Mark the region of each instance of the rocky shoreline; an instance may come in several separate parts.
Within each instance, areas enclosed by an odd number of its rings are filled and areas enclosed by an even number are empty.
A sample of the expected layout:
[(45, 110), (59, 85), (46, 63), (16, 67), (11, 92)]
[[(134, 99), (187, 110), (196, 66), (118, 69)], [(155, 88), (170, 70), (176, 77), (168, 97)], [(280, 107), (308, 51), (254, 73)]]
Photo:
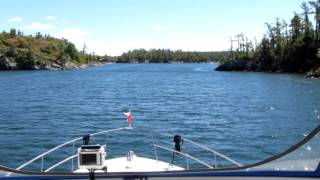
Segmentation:
[(4, 54), (0, 52), (0, 69), (1, 71), (22, 70), (66, 70), (84, 68), (97, 66), (101, 66), (109, 63), (104, 62), (97, 62), (97, 61), (86, 63), (88, 64), (83, 64), (75, 63), (70, 61), (66, 61), (62, 63), (62, 60), (48, 61), (47, 62), (43, 61), (41, 62), (43, 63), (36, 63), (31, 66), (29, 66), (26, 68), (21, 68), (17, 62), (18, 53), (15, 51), (9, 51)]
[(320, 78), (320, 66), (318, 67), (316, 67), (312, 69), (306, 73), (306, 77), (311, 78)]
[(225, 63), (220, 64), (217, 68), (214, 69), (217, 71), (247, 71), (249, 69), (248, 64), (246, 60), (232, 60), (230, 61), (229, 61)]
[[(267, 68), (258, 67), (257, 65), (250, 60), (244, 59), (240, 59), (242, 60), (231, 60), (227, 62), (220, 64), (217, 68), (216, 66), (215, 71), (239, 71), (258, 72), (263, 72), (284, 73), (284, 71), (278, 70), (267, 70)], [(320, 66), (315, 66), (315, 67), (306, 72), (290, 72), (293, 73), (304, 73), (306, 77), (311, 78), (320, 78)]]

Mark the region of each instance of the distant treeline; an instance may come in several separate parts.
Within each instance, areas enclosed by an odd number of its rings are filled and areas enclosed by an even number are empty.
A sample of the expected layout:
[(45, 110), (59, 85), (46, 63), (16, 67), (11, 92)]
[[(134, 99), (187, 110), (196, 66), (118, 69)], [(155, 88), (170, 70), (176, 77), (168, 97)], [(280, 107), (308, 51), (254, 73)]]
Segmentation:
[(219, 52), (203, 52), (187, 51), (177, 50), (175, 51), (167, 49), (153, 49), (149, 50), (141, 49), (135, 49), (137, 50), (132, 50), (122, 54), (122, 55), (116, 58), (116, 62), (119, 63), (199, 63), (216, 62), (222, 57), (227, 55), (228, 53), (227, 51)]
[[(295, 13), (289, 23), (284, 20), (276, 19), (274, 23), (266, 23), (267, 30), (261, 42), (251, 51), (244, 51), (244, 47), (249, 47), (248, 41), (244, 41), (240, 38), (236, 39), (236, 44), (239, 44), (237, 48), (232, 48), (227, 58), (226, 56), (221, 60), (243, 60), (247, 60), (246, 63), (238, 64), (240, 63), (229, 63), (229, 66), (224, 66), (230, 70), (234, 70), (237, 68), (241, 70), (258, 71), (283, 72), (309, 72), (320, 67), (320, 0), (315, 0), (317, 1), (303, 2), (301, 5), (302, 13)], [(241, 69), (240, 65), (243, 66)]]

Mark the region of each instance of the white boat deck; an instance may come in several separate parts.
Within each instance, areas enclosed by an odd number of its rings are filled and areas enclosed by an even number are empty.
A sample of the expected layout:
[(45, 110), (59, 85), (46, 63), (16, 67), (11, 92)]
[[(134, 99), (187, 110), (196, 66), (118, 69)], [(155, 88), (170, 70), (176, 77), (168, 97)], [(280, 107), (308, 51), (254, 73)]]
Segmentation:
[[(169, 171), (174, 171), (183, 170), (185, 169), (178, 166), (172, 165), (172, 164), (157, 160), (145, 158), (134, 155), (130, 162), (129, 160), (128, 162), (127, 157), (116, 158), (107, 160), (105, 160), (105, 164), (107, 168), (106, 172), (152, 172)], [(73, 172), (77, 173), (83, 173), (88, 172), (88, 169), (77, 169), (77, 170)], [(101, 170), (97, 170), (94, 172), (104, 172), (106, 171)]]

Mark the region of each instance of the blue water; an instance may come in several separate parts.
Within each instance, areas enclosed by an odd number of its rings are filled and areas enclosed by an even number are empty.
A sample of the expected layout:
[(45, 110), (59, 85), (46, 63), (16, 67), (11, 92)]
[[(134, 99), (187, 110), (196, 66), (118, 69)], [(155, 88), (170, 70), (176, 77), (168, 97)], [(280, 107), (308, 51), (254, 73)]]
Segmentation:
[[(274, 154), (281, 152), (301, 139), (320, 123), (320, 81), (305, 78), (300, 75), (235, 72), (218, 72), (212, 71), (216, 64), (112, 64), (107, 66), (65, 71), (22, 71), (0, 72), (0, 164), (11, 167), (16, 167), (29, 160), (35, 156), (67, 140), (81, 136), (88, 133), (125, 126), (127, 121), (121, 112), (131, 109), (134, 117), (134, 125), (162, 133), (180, 134), (193, 140), (215, 149), (244, 164), (248, 164), (262, 160)], [(150, 133), (135, 133), (127, 134), (122, 132), (111, 136), (105, 136), (97, 140), (102, 140), (107, 146), (109, 157), (115, 157), (119, 155), (125, 155), (130, 148), (140, 155), (148, 152), (148, 157), (153, 155), (153, 150), (149, 148), (150, 142)], [(186, 145), (182, 151), (199, 156), (205, 160), (212, 158), (200, 150)], [(69, 150), (63, 150), (46, 159), (49, 162), (73, 153)], [(159, 137), (156, 141), (172, 147), (172, 139)], [(171, 161), (171, 153), (167, 155), (163, 160)]]

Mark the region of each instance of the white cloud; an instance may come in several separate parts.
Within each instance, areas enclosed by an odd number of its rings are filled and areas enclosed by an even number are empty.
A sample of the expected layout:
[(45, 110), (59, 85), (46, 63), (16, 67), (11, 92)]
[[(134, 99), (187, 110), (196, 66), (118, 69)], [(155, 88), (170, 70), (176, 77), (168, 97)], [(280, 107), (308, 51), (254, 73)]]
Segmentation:
[(229, 36), (225, 37), (220, 34), (205, 34), (193, 35), (186, 33), (177, 32), (173, 33), (169, 33), (165, 38), (157, 39), (143, 39), (135, 38), (131, 39), (121, 38), (114, 38), (108, 39), (107, 37), (103, 37), (99, 39), (90, 32), (82, 30), (78, 28), (70, 28), (70, 27), (54, 33), (54, 37), (67, 39), (71, 42), (75, 44), (80, 51), (85, 43), (87, 47), (87, 52), (94, 52), (99, 55), (109, 54), (113, 56), (120, 55), (124, 52), (133, 49), (143, 48), (148, 49), (154, 48), (158, 49), (167, 48), (174, 50), (180, 49), (184, 51), (214, 51), (225, 50), (229, 49)]
[(167, 30), (167, 27), (159, 24), (153, 24), (155, 25), (151, 25), (153, 26), (151, 27), (153, 31), (157, 32), (161, 32)]
[(125, 49), (124, 45), (122, 43), (122, 46), (119, 46), (119, 42), (118, 45), (116, 42), (115, 44), (109, 41), (109, 43), (106, 39), (106, 41), (100, 40), (93, 40), (87, 39), (89, 40), (85, 41), (86, 45), (88, 49), (87, 51), (90, 52), (95, 52), (95, 54), (100, 55), (106, 55), (104, 54), (113, 55), (121, 55), (122, 53)]
[(63, 19), (61, 20), (60, 21), (60, 22), (65, 24), (70, 22), (68, 21)]
[[(197, 37), (192, 38), (181, 35), (175, 35), (177, 36), (158, 40), (151, 39), (149, 40), (106, 40), (108, 39), (93, 40), (87, 39), (85, 42), (88, 48), (89, 53), (93, 51), (98, 55), (102, 55), (106, 54), (114, 56), (119, 55), (129, 50), (142, 48), (147, 49), (155, 48), (156, 49), (166, 49), (168, 48), (172, 50), (176, 50), (180, 49), (184, 51), (216, 51), (227, 50), (229, 47), (228, 37), (224, 37), (213, 35), (205, 35)], [(83, 43), (78, 47), (82, 49)]]
[(67, 28), (65, 28), (62, 30), (55, 33), (54, 36), (60, 38), (62, 37), (68, 39), (66, 38), (74, 39), (85, 38), (83, 37), (93, 34), (90, 32), (80, 30), (82, 29), (71, 27)]
[(66, 39), (75, 44), (78, 49), (82, 49), (84, 43), (86, 43), (87, 45), (88, 37), (93, 33), (85, 31), (84, 31), (78, 28), (72, 27), (68, 27), (63, 29), (62, 30), (57, 32), (52, 35), (57, 38), (62, 38)]
[(168, 41), (164, 44), (169, 46), (169, 48), (176, 49), (181, 49), (187, 51), (216, 51), (227, 50), (229, 47), (228, 37), (225, 37), (213, 35), (202, 35), (204, 36), (198, 35), (200, 36), (191, 37), (193, 38), (179, 37), (175, 38), (173, 37)]
[(55, 26), (51, 24), (47, 24), (36, 22), (35, 22), (31, 23), (31, 24), (24, 27), (24, 29), (31, 30), (46, 30), (53, 29)]
[(18, 22), (22, 21), (22, 18), (18, 16), (17, 17), (13, 17), (9, 19), (8, 18), (8, 22)]
[(52, 16), (46, 16), (45, 19), (52, 20), (56, 19), (56, 17)]
[[(59, 38), (63, 37), (74, 43), (79, 50), (82, 49), (84, 42), (87, 47), (87, 52), (94, 52), (98, 55), (104, 55), (106, 54), (114, 56), (120, 55), (124, 52), (126, 52), (129, 50), (142, 48), (149, 49), (153, 48), (158, 49), (168, 48), (172, 50), (176, 50), (180, 49), (184, 51), (218, 51), (225, 50), (229, 49), (230, 43), (229, 45), (228, 37), (212, 36), (205, 36), (191, 38), (187, 38), (183, 36), (173, 37), (169, 39), (155, 40), (123, 40), (95, 39), (88, 33), (81, 31), (75, 31), (72, 33), (68, 30), (63, 33), (62, 32), (56, 33), (55, 37)], [(64, 36), (61, 35), (64, 34)]]

